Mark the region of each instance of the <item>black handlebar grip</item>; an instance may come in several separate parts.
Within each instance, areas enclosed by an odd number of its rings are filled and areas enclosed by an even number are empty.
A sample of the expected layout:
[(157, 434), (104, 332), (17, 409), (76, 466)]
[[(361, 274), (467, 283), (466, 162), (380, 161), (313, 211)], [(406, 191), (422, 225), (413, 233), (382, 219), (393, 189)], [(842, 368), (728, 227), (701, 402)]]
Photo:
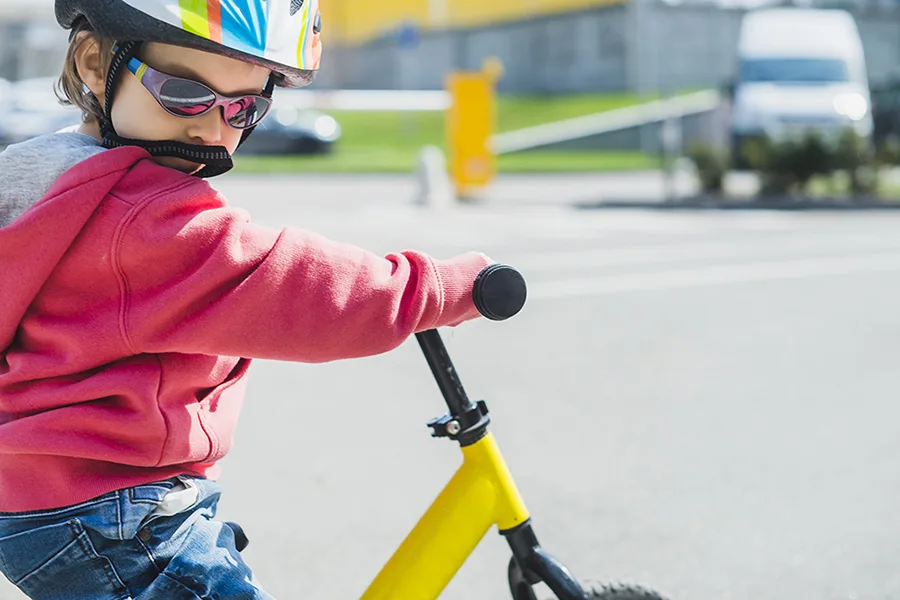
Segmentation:
[(476, 307), (483, 316), (491, 320), (500, 321), (508, 319), (514, 316), (524, 307), (527, 296), (527, 287), (523, 276), (515, 268), (502, 264), (493, 264), (484, 269), (475, 280), (473, 292), (473, 299)]

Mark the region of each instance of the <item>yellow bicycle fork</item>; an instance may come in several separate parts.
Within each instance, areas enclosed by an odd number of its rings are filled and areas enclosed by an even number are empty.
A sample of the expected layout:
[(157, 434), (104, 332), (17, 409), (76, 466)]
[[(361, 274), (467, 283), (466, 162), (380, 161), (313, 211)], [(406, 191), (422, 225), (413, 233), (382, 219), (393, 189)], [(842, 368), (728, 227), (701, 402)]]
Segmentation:
[(567, 569), (541, 548), (531, 526), (529, 513), (493, 435), (488, 432), (489, 417), (486, 404), (482, 401), (474, 404), (469, 401), (437, 331), (433, 330), (416, 335), (450, 410), (449, 414), (428, 424), (436, 437), (447, 437), (460, 443), (464, 460), (455, 474), (362, 596), (362, 600), (436, 600), (493, 525), (507, 538), (513, 555), (509, 565), (508, 577), (514, 600), (536, 600), (531, 586), (543, 580), (561, 600), (579, 600), (589, 597)]

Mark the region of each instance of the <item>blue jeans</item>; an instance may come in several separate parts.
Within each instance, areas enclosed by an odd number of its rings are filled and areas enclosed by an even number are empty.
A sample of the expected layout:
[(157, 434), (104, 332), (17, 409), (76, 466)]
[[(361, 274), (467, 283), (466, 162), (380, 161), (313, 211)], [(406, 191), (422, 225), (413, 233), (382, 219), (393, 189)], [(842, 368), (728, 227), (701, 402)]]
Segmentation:
[(33, 600), (196, 600), (210, 599), (273, 600), (259, 586), (236, 548), (234, 532), (230, 526), (214, 520), (221, 489), (214, 481), (188, 477), (200, 490), (193, 505), (172, 516), (152, 514), (176, 483), (175, 479), (124, 489), (66, 508), (24, 513), (0, 513), (0, 572)]

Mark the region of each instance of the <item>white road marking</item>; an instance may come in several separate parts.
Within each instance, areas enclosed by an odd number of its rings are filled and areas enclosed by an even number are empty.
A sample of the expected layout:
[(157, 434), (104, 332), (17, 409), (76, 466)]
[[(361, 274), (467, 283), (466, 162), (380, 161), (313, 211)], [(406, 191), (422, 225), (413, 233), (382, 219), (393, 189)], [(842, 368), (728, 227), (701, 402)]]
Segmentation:
[(523, 271), (556, 271), (606, 267), (672, 263), (686, 260), (736, 258), (746, 256), (751, 258), (782, 253), (810, 252), (815, 253), (886, 250), (900, 250), (900, 236), (863, 234), (825, 234), (780, 238), (776, 240), (762, 239), (745, 239), (738, 242), (719, 241), (688, 243), (597, 248), (523, 255), (515, 258), (514, 266)]
[(632, 292), (793, 279), (798, 279), (868, 272), (880, 272), (900, 270), (900, 253), (877, 253), (848, 257), (817, 258), (762, 262), (734, 265), (721, 265), (650, 273), (628, 274), (531, 283), (529, 293), (529, 299), (547, 299), (607, 295)]

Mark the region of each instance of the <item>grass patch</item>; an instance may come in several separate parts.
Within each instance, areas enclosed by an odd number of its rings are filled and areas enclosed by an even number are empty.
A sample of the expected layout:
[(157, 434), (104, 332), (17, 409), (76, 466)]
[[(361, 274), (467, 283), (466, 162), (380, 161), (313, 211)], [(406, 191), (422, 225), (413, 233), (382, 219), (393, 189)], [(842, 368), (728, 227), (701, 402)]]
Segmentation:
[[(417, 112), (365, 111), (325, 111), (340, 123), (343, 131), (341, 146), (351, 149), (383, 145), (394, 147), (413, 147), (417, 149), (426, 144), (443, 146), (445, 139), (445, 116), (443, 112), (433, 111)], [(653, 98), (622, 93), (618, 94), (581, 94), (543, 97), (537, 96), (499, 96), (497, 102), (497, 130), (501, 133), (557, 121), (630, 106)]]
[(590, 172), (605, 171), (624, 171), (654, 169), (659, 167), (659, 159), (636, 151), (632, 152), (626, 151), (529, 151), (500, 156), (498, 162), (499, 172), (516, 173)]

